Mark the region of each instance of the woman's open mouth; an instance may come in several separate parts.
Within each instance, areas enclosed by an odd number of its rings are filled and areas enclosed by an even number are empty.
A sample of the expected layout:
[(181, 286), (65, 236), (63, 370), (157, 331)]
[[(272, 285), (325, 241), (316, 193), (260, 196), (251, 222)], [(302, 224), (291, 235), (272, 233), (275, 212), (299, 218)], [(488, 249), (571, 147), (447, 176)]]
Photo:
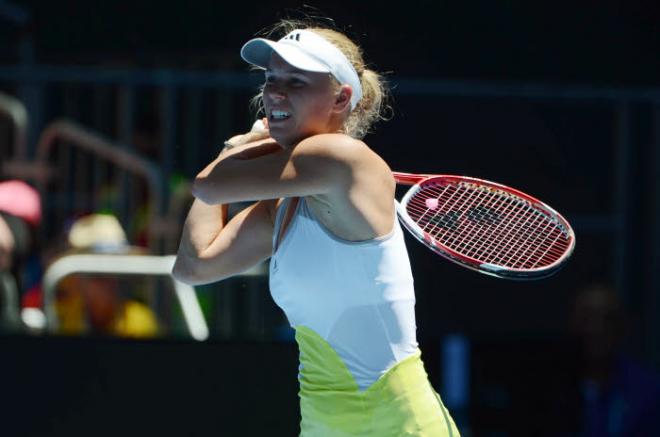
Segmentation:
[(275, 122), (282, 121), (288, 119), (291, 115), (289, 112), (280, 110), (272, 110), (269, 118), (269, 122)]

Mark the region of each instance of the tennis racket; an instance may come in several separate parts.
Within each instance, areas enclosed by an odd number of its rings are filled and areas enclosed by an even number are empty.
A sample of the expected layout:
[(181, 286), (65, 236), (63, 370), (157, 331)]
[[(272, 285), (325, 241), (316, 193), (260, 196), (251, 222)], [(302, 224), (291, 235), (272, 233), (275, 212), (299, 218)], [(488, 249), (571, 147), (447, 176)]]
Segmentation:
[(393, 172), (397, 183), (412, 186), (397, 205), (399, 219), (407, 230), (421, 242), (436, 253), (460, 265), (485, 274), (507, 279), (524, 280), (538, 279), (550, 276), (560, 269), (572, 254), (575, 244), (575, 236), (570, 224), (556, 211), (536, 198), (514, 189), (494, 182), (468, 177), (444, 175), (421, 175)]

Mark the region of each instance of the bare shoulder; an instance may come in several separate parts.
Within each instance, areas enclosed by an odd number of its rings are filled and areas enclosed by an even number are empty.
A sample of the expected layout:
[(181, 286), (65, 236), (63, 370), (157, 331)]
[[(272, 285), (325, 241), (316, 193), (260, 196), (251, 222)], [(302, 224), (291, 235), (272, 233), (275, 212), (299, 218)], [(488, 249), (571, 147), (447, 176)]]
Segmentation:
[(314, 214), (334, 235), (349, 241), (362, 241), (386, 234), (392, 230), (395, 183), (390, 169), (386, 162), (364, 142), (341, 134), (326, 134), (308, 138), (310, 143), (299, 145), (321, 148), (335, 160), (343, 163), (349, 171), (342, 173), (344, 184), (338, 185), (340, 189), (308, 197), (308, 205)]
[(384, 170), (389, 170), (389, 168), (379, 155), (372, 150), (365, 142), (340, 133), (329, 133), (316, 135), (306, 138), (297, 145), (295, 149), (294, 154), (304, 155), (309, 154), (320, 156), (354, 166), (366, 165), (379, 167)]

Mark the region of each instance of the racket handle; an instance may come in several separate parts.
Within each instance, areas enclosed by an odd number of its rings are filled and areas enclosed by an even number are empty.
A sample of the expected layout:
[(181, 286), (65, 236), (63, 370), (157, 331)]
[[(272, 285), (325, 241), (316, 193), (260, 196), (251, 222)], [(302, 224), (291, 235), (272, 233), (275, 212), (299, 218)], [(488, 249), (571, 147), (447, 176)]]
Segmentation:
[(392, 172), (392, 173), (397, 183), (403, 185), (414, 185), (423, 180), (429, 176), (408, 173), (398, 172)]

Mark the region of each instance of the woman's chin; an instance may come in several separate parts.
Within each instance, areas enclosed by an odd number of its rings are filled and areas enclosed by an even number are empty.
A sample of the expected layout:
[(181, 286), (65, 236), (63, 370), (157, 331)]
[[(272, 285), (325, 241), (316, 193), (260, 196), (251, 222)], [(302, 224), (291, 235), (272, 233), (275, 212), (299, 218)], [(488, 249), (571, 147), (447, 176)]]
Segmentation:
[(276, 141), (280, 146), (285, 148), (290, 147), (293, 143), (293, 141), (290, 136), (285, 134), (287, 133), (274, 131), (270, 130), (270, 137)]
[(283, 147), (289, 147), (297, 143), (303, 138), (297, 133), (293, 132), (289, 129), (279, 128), (276, 127), (269, 130), (270, 136), (279, 144)]
[(300, 131), (299, 129), (295, 129), (288, 128), (282, 124), (271, 124), (269, 127), (269, 131), (270, 135), (277, 143), (286, 148), (294, 145), (306, 138), (316, 135), (317, 132), (310, 130)]

